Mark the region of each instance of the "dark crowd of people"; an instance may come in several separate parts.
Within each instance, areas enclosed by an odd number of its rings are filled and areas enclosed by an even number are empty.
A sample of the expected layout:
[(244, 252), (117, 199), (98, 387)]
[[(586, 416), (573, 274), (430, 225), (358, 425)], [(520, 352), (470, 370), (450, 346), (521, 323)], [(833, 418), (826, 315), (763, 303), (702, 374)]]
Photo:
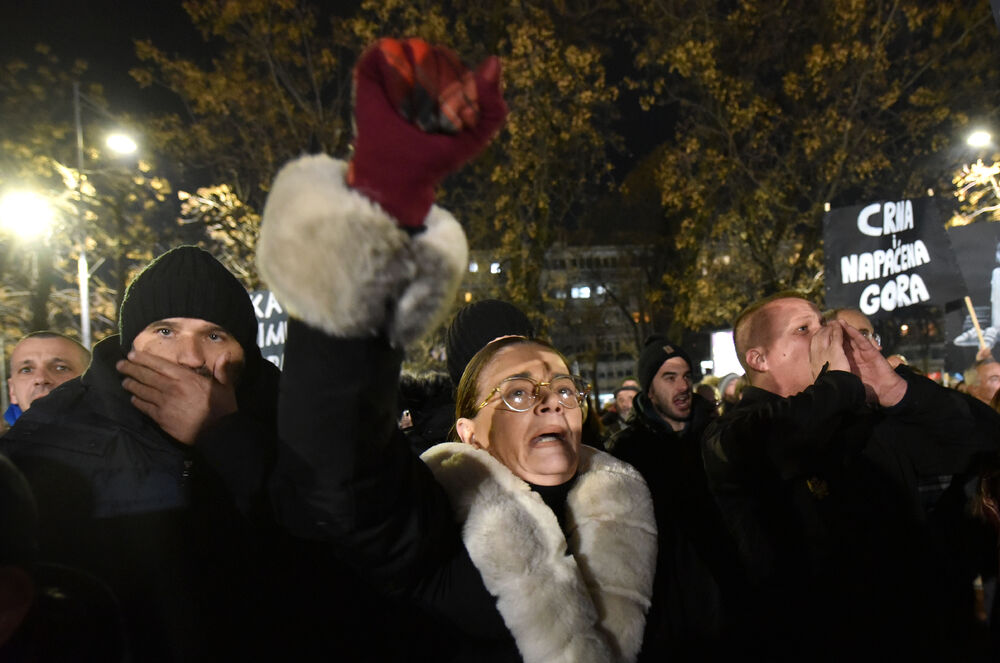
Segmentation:
[(1000, 525), (1000, 365), (985, 359), (970, 370), (966, 391), (945, 388), (883, 352), (871, 322), (857, 310), (826, 311), (796, 292), (776, 293), (751, 305), (734, 322), (734, 344), (744, 373), (700, 382), (686, 349), (663, 334), (648, 338), (608, 408), (600, 413), (589, 385), (516, 307), (494, 299), (471, 303), (451, 319), (447, 333), (447, 375), (400, 375), (405, 349), (447, 315), (468, 260), (462, 225), (433, 201), (437, 184), (485, 148), (507, 119), (496, 57), (469, 71), (448, 49), (415, 39), (382, 39), (363, 53), (354, 71), (356, 140), (349, 163), (323, 155), (302, 156), (278, 172), (265, 207), (257, 256), (260, 273), (290, 314), (283, 371), (263, 359), (257, 346), (254, 310), (241, 283), (205, 250), (185, 245), (158, 256), (130, 282), (120, 311), (117, 332), (89, 349), (50, 331), (25, 336), (11, 354), (9, 429), (0, 439), (0, 661), (522, 661), (531, 662), (879, 660), (993, 661), (1000, 650), (1000, 616), (995, 611)]

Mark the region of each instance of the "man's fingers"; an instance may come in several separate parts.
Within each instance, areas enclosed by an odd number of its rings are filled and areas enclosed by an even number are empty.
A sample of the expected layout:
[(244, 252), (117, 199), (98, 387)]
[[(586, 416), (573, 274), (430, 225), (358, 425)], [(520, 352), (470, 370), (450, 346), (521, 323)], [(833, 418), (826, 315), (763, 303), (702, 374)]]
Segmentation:
[(128, 361), (152, 370), (163, 375), (174, 378), (182, 377), (190, 370), (186, 367), (169, 360), (150, 353), (136, 350), (131, 350), (128, 355)]
[(217, 357), (214, 365), (212, 371), (213, 376), (216, 381), (225, 386), (228, 386), (230, 382), (229, 364), (231, 359), (231, 354), (227, 351)]
[(866, 337), (858, 330), (846, 322), (841, 322), (845, 334), (851, 341), (855, 349), (864, 352), (871, 350), (878, 352), (878, 349), (872, 338)]
[(161, 384), (168, 378), (156, 370), (138, 363), (128, 360), (122, 360), (116, 363), (116, 369), (122, 374), (137, 381), (147, 385), (156, 384)]
[(130, 400), (134, 407), (148, 416), (156, 421), (159, 411), (159, 407), (155, 404), (144, 400), (137, 396), (133, 395)]
[(162, 392), (155, 387), (141, 382), (132, 378), (125, 378), (122, 382), (123, 388), (134, 396), (138, 397), (148, 402), (153, 403), (157, 402), (161, 397)]
[(844, 336), (844, 326), (838, 322), (834, 322), (833, 324), (827, 324), (826, 327), (829, 331), (831, 339), (831, 344), (842, 345)]

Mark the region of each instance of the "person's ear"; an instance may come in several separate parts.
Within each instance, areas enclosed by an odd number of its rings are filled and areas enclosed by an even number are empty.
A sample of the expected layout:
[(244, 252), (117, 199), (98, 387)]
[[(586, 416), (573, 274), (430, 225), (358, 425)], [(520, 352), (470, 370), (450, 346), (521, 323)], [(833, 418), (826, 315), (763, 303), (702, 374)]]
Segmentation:
[(747, 350), (745, 358), (747, 366), (760, 373), (766, 372), (767, 368), (767, 361), (762, 349), (763, 348), (755, 347)]
[(466, 418), (459, 418), (456, 422), (456, 432), (463, 443), (468, 444), (476, 448), (485, 448), (489, 445), (482, 445), (475, 435), (475, 423), (472, 419)]
[(34, 584), (28, 573), (18, 566), (2, 566), (0, 570), (0, 646), (7, 642), (19, 629), (34, 600)]

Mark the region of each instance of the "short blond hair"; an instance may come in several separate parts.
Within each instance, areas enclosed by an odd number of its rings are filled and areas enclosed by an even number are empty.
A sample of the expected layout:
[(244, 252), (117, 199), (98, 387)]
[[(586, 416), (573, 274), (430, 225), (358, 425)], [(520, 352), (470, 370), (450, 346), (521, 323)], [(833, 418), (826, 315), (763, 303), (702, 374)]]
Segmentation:
[(738, 360), (749, 379), (752, 370), (746, 362), (746, 352), (752, 347), (766, 347), (772, 341), (772, 333), (771, 316), (762, 311), (771, 303), (781, 299), (800, 299), (813, 304), (812, 300), (805, 296), (802, 292), (793, 290), (785, 290), (763, 298), (751, 304), (741, 312), (734, 323), (734, 330), (733, 337)]

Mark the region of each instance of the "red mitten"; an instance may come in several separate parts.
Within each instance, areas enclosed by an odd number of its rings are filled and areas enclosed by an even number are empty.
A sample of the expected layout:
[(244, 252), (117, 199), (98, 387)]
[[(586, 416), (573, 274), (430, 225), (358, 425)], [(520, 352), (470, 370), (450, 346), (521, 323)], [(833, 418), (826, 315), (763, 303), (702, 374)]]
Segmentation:
[(383, 38), (365, 51), (355, 68), (355, 143), (348, 173), (348, 184), (381, 206), (403, 227), (420, 228), (434, 199), (435, 188), (445, 176), (455, 171), (485, 148), (505, 121), (507, 110), (500, 88), (500, 62), (495, 56), (487, 58), (473, 74), (461, 63), (453, 52), (441, 46), (432, 46), (419, 39), (400, 40)]

